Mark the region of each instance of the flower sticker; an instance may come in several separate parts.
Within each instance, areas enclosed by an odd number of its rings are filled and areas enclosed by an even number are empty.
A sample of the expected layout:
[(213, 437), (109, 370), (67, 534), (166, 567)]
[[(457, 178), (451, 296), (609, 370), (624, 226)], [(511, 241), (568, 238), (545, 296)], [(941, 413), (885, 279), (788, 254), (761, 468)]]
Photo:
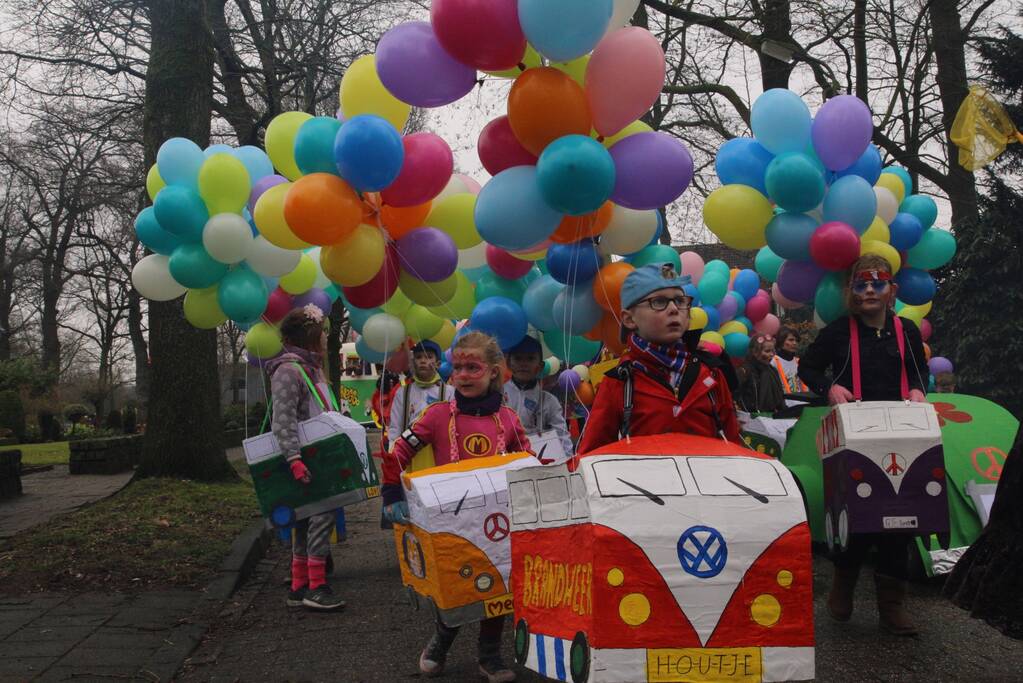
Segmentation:
[(954, 404), (945, 402), (933, 402), (938, 418), (940, 427), (944, 427), (946, 422), (965, 423), (972, 421), (972, 416), (968, 413), (957, 409)]

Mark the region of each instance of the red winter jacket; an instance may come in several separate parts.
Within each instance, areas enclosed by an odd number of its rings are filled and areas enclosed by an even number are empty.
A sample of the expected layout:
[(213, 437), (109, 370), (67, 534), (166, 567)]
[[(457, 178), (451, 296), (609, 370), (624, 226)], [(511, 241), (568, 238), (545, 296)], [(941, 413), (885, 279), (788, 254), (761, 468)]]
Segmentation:
[[(699, 362), (697, 377), (685, 396), (677, 397), (674, 390), (660, 380), (648, 374), (639, 366), (631, 365), (633, 380), (633, 408), (629, 431), (631, 436), (651, 435), (675, 432), (718, 438), (718, 423), (729, 441), (742, 444), (732, 396), (721, 369), (710, 367), (694, 355), (689, 362)], [(618, 440), (623, 421), (624, 403), (624, 386), (627, 373), (623, 366), (632, 362), (627, 351), (622, 357), (618, 366), (606, 374), (600, 384), (576, 452), (582, 454)]]

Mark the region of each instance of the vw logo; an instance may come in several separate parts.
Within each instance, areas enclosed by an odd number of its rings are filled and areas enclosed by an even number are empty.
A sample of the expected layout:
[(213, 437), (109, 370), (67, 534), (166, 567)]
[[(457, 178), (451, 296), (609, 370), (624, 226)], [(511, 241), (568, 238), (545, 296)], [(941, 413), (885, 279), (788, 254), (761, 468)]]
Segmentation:
[(718, 575), (724, 568), (727, 561), (727, 544), (720, 532), (711, 527), (699, 525), (691, 527), (683, 532), (679, 538), (677, 545), (677, 552), (682, 569), (688, 573), (700, 579), (711, 578)]

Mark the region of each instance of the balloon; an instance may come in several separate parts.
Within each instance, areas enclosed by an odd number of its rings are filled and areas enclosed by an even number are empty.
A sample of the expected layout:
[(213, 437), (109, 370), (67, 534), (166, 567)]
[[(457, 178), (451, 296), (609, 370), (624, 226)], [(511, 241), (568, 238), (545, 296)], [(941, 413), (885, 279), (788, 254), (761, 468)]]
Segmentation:
[(851, 165), (845, 169), (836, 172), (836, 177), (843, 177), (849, 175), (858, 175), (872, 185), (876, 183), (881, 174), (882, 164), (881, 156), (877, 147), (872, 144), (868, 144), (866, 148), (857, 160)]
[(188, 289), (173, 278), (169, 269), (169, 257), (162, 254), (151, 254), (143, 258), (133, 267), (131, 277), (133, 286), (143, 298), (153, 301), (169, 301), (181, 296)]
[(842, 273), (829, 273), (822, 278), (817, 287), (814, 298), (814, 310), (824, 323), (830, 323), (847, 313), (844, 294), (845, 278)]
[(558, 376), (558, 386), (563, 392), (570, 393), (574, 393), (581, 383), (581, 378), (573, 369), (567, 369)]
[(340, 105), (346, 117), (350, 119), (362, 114), (374, 114), (385, 119), (398, 131), (404, 130), (412, 108), (391, 94), (381, 82), (377, 74), (374, 55), (364, 55), (356, 60), (349, 66), (342, 79), (340, 87)]
[(653, 129), (647, 124), (641, 120), (636, 120), (631, 123), (614, 135), (603, 137), (602, 144), (608, 149), (621, 140), (627, 137), (644, 132), (653, 132)]
[(247, 170), (243, 164), (231, 154), (219, 153), (207, 158), (200, 169), (198, 177), (198, 186), (200, 195), (206, 204), (209, 213), (240, 213), (246, 205), (251, 185)]
[(402, 318), (414, 303), (399, 289), (381, 308), (383, 312), (388, 313), (396, 317)]
[(246, 145), (233, 150), (234, 155), (246, 168), (250, 179), (253, 184), (264, 178), (274, 174), (273, 165), (266, 153), (257, 146), (250, 145)]
[(765, 182), (765, 176), (774, 156), (758, 142), (751, 138), (738, 137), (727, 141), (718, 149), (715, 159), (715, 169), (722, 185), (740, 184), (752, 187), (764, 195), (768, 194)]
[(776, 335), (780, 327), (780, 320), (774, 315), (769, 313), (760, 321), (754, 324), (754, 330), (759, 333), (762, 334)]
[(818, 227), (815, 219), (805, 214), (784, 212), (774, 216), (768, 224), (765, 234), (768, 247), (781, 258), (807, 261), (811, 260), (810, 242)]
[(524, 52), (516, 65), (511, 68), (497, 71), (492, 70), (488, 70), (484, 73), (501, 78), (510, 79), (515, 79), (524, 71), (528, 69), (543, 66), (543, 59), (537, 51), (530, 45), (526, 42)]
[(808, 303), (814, 299), (817, 286), (826, 272), (815, 264), (801, 261), (787, 260), (779, 270), (777, 284), (779, 292), (787, 299), (793, 302)]
[(694, 330), (704, 329), (709, 321), (709, 317), (705, 310), (699, 307), (694, 307), (690, 309), (690, 322), (689, 329)]
[(521, 279), (511, 280), (500, 277), (489, 271), (476, 283), (475, 298), (477, 302), (481, 302), (488, 298), (497, 296), (509, 299), (517, 303), (521, 302), (528, 285)]
[(705, 273), (697, 288), (702, 302), (707, 306), (717, 306), (724, 298), (727, 292), (728, 281), (726, 276), (716, 272)]
[[(274, 245), (284, 249), (304, 249), (311, 245), (295, 235), (289, 226), (284, 214), (286, 200), (293, 183), (285, 183), (273, 186), (264, 192), (257, 202), (253, 215), (254, 221), (261, 235)], [(337, 181), (342, 182), (339, 178), (333, 177)], [(323, 177), (328, 174), (318, 174)]]
[(717, 307), (722, 321), (731, 321), (738, 314), (739, 308), (739, 300), (734, 296), (735, 292), (727, 292)]
[(275, 288), (269, 295), (265, 309), (262, 314), (263, 319), (272, 324), (278, 323), (294, 308), (293, 303), (292, 296), (280, 288)]
[(873, 134), (873, 125), (869, 108), (862, 100), (852, 95), (840, 95), (827, 100), (818, 111), (813, 121), (811, 134), (815, 151), (827, 169), (834, 171), (846, 169), (858, 160), (867, 148)]
[[(898, 212), (899, 201), (886, 187), (875, 186), (874, 191), (877, 204), (877, 212), (876, 216), (888, 224), (893, 221)], [(894, 179), (898, 182), (898, 178)]]
[(770, 313), (771, 305), (771, 298), (765, 291), (759, 290), (756, 295), (748, 300), (745, 309), (745, 314), (752, 322), (757, 323)]
[(540, 192), (537, 181), (537, 171), (535, 167), (519, 166), (503, 171), (488, 182), (477, 198), (474, 215), (477, 229), (482, 238), (495, 246), (508, 250), (525, 249), (548, 239), (560, 222), (562, 215), (547, 205)]
[(614, 0), (613, 4), (614, 8), (612, 16), (607, 29), (608, 34), (621, 28), (630, 25), (633, 17), (640, 3), (640, 0)]
[(167, 139), (160, 147), (157, 153), (156, 169), (159, 176), (167, 186), (181, 186), (196, 189), (199, 171), (205, 160), (202, 150), (191, 140), (179, 137)]
[(468, 193), (458, 193), (434, 201), (430, 211), (423, 224), (437, 228), (448, 234), (453, 240), (458, 249), (463, 250), (479, 245), (482, 239), (477, 231), (474, 215), (477, 197)]
[(153, 164), (148, 171), (146, 179), (146, 186), (147, 194), (151, 201), (154, 200), (159, 191), (168, 185), (159, 174), (158, 168), (156, 164)]
[(195, 190), (183, 186), (171, 185), (160, 192), (153, 206), (154, 216), (161, 227), (183, 242), (201, 242), (203, 229), (209, 216), (205, 203)]
[(386, 356), (384, 363), (385, 370), (397, 374), (408, 373), (410, 365), (409, 355), (403, 348), (399, 347)]
[(902, 182), (901, 178), (893, 174), (881, 174), (875, 184), (876, 187), (885, 189), (890, 192), (895, 200), (896, 205), (900, 204), (906, 197), (904, 184)]
[(733, 290), (738, 293), (747, 301), (753, 298), (759, 290), (760, 279), (756, 272), (751, 269), (742, 269), (735, 278), (732, 284)]
[(267, 154), (279, 172), (289, 180), (294, 180), (300, 177), (302, 173), (295, 160), (295, 142), (299, 130), (305, 122), (313, 118), (310, 114), (304, 112), (292, 111), (277, 115), (268, 125), (265, 136), (265, 145)]
[[(295, 297), (293, 305), (294, 308), (303, 308), (309, 305), (319, 308), (324, 315), (329, 315), (332, 307), (332, 301), (327, 292), (320, 288), (312, 287), (302, 294)], [(266, 317), (265, 311), (263, 316)]]
[(529, 324), (538, 329), (543, 330), (555, 329), (556, 325), (553, 309), (554, 301), (565, 287), (549, 275), (544, 275), (529, 285), (522, 298), (522, 307), (527, 317)]
[(936, 375), (944, 373), (950, 373), (954, 372), (954, 368), (952, 362), (947, 358), (940, 356), (932, 356), (928, 363), (928, 367), (931, 374), (936, 376)]
[(436, 282), (424, 282), (413, 277), (403, 270), (399, 276), (399, 288), (413, 302), (429, 307), (438, 307), (450, 301), (454, 296), (458, 288), (459, 279), (457, 273), (444, 280)]
[(599, 323), (604, 314), (603, 310), (593, 298), (592, 289), (587, 282), (577, 287), (566, 287), (559, 293), (554, 302), (553, 309), (553, 314), (557, 327), (570, 334), (583, 335)]
[(586, 96), (582, 88), (566, 74), (552, 67), (541, 67), (527, 70), (516, 79), (508, 96), (508, 117), (510, 126), (516, 138), (527, 151), (538, 157), (552, 141), (567, 135), (589, 135), (591, 128), (591, 118)]
[(480, 276), (485, 272), (489, 272), (489, 267), (486, 262), (486, 249), (488, 245), (484, 242), (482, 242), (470, 248), (459, 250), (459, 268), (467, 273), (471, 271), (480, 271)]
[(262, 359), (269, 359), (280, 353), (282, 349), (282, 339), (278, 329), (268, 324), (260, 322), (252, 326), (245, 335), (244, 342), (246, 349), (251, 356)]
[(814, 262), (823, 269), (834, 271), (843, 270), (851, 266), (859, 256), (860, 250), (860, 237), (852, 227), (844, 223), (838, 222), (827, 222), (818, 227), (810, 239), (810, 252)]
[(245, 259), (252, 245), (253, 235), (249, 223), (236, 213), (222, 213), (211, 217), (207, 222), (203, 232), (202, 244), (206, 251), (211, 257), (224, 264), (235, 264)]
[(352, 287), (362, 285), (368, 282), (380, 271), (385, 259), (385, 239), (379, 228), (365, 224), (359, 224), (345, 242), (324, 247), (321, 252), (320, 264), (323, 271), (333, 282), (345, 287)]
[(183, 306), (184, 315), (186, 320), (195, 327), (201, 329), (214, 329), (227, 320), (227, 316), (223, 312), (217, 302), (217, 289), (216, 286), (204, 289), (191, 289), (185, 295)]
[(403, 138), (404, 154), (404, 163), (397, 178), (391, 185), (381, 192), (381, 198), (386, 204), (399, 207), (417, 205), (433, 199), (444, 189), (453, 172), (453, 155), (446, 142), (442, 138), (432, 133), (425, 132), (407, 135)]
[[(140, 212), (135, 221), (135, 229), (139, 241), (148, 248), (156, 253), (168, 255), (173, 252), (175, 248), (181, 244), (181, 240), (175, 235), (164, 229), (157, 220), (154, 207), (146, 207)], [(248, 232), (248, 224), (245, 228)]]
[(387, 352), (396, 348), (406, 337), (406, 328), (400, 319), (387, 313), (377, 313), (369, 318), (363, 326), (362, 337), (370, 348), (379, 352)]
[(820, 170), (804, 153), (783, 153), (774, 158), (767, 167), (765, 182), (769, 197), (779, 206), (789, 212), (805, 212), (817, 206), (824, 197), (825, 191), (824, 177)]
[(295, 135), (293, 153), (296, 165), (302, 174), (323, 173), (337, 174), (337, 170), (333, 153), (333, 147), (336, 135), (341, 127), (341, 122), (332, 117), (314, 117), (303, 122)]
[[(347, 239), (360, 223), (362, 216), (362, 205), (357, 194), (345, 181), (334, 175), (323, 173), (315, 173), (300, 178), (289, 186), (283, 206), (284, 218), (291, 231), (297, 238), (310, 244), (323, 245), (337, 244)], [(268, 195), (283, 186), (278, 186), (269, 190)]]
[(211, 287), (221, 280), (228, 271), (228, 266), (213, 259), (199, 243), (185, 243), (176, 248), (169, 258), (168, 265), (170, 273), (177, 282), (191, 289), (202, 289)]
[(621, 289), (626, 277), (635, 269), (633, 265), (623, 262), (615, 262), (602, 267), (594, 278), (592, 286), (594, 298), (600, 306), (611, 313), (616, 314), (622, 310), (621, 299)]
[(497, 296), (489, 298), (478, 303), (471, 315), (469, 325), (473, 330), (483, 332), (495, 338), (502, 349), (506, 351), (521, 341), (528, 331), (526, 316), (519, 304), (509, 299)]
[(920, 305), (932, 300), (936, 292), (936, 286), (930, 274), (917, 268), (905, 267), (896, 274), (894, 280), (899, 287), (898, 294), (899, 299), (910, 305)]
[(413, 305), (405, 315), (403, 321), (408, 335), (414, 341), (418, 342), (431, 337), (440, 331), (445, 321), (426, 308), (420, 305)]
[(457, 101), (470, 92), (476, 84), (476, 69), (459, 62), (442, 47), (429, 22), (416, 21), (401, 24), (387, 31), (378, 42), (376, 50), (376, 71), (380, 80), (390, 93), (400, 100), (415, 107), (438, 107)]
[(922, 341), (927, 342), (933, 333), (933, 327), (928, 319), (922, 319), (919, 325)]
[(661, 132), (638, 133), (624, 139), (609, 149), (616, 171), (614, 190), (610, 199), (617, 204), (634, 209), (653, 209), (665, 206), (681, 196), (692, 180), (694, 172), (693, 160), (687, 148), (679, 139)]
[[(446, 349), (450, 348), (453, 342), (456, 331), (450, 320), (442, 320), (441, 329), (429, 338), (438, 344), (442, 349)], [(446, 363), (443, 364), (448, 365), (448, 376), (450, 376), (450, 364)], [(442, 372), (442, 378), (447, 379)]]
[(227, 273), (219, 284), (217, 297), (218, 303), (225, 314), (233, 321), (246, 323), (255, 321), (260, 317), (266, 307), (269, 295), (267, 287), (262, 278), (255, 272), (245, 267), (239, 266)]
[(861, 239), (861, 255), (872, 253), (883, 257), (889, 264), (892, 268), (892, 273), (897, 273), (901, 267), (902, 263), (901, 257), (898, 251), (889, 244), (880, 242), (873, 240), (865, 240)]
[(858, 176), (852, 175), (837, 179), (831, 186), (824, 200), (823, 207), (823, 213), (824, 221), (837, 221), (847, 223), (859, 233), (865, 232), (872, 222), (877, 212), (877, 201), (873, 189), (868, 182)]
[(280, 288), (290, 294), (295, 295), (305, 294), (314, 284), (316, 276), (316, 268), (315, 264), (308, 254), (304, 254), (300, 259), (299, 263), (293, 271), (280, 278), (279, 283)]
[(654, 263), (657, 264), (670, 264), (677, 273), (681, 272), (682, 268), (681, 259), (678, 253), (675, 249), (667, 245), (660, 244), (650, 245), (630, 257), (630, 261), (634, 268), (637, 268)]
[(484, 127), (479, 136), (477, 144), (477, 151), (480, 161), (490, 175), (496, 175), (502, 171), (515, 166), (526, 165), (535, 165), (538, 161), (537, 156), (526, 150), (514, 135), (507, 115), (492, 120)]
[(738, 249), (758, 249), (766, 244), (765, 230), (773, 215), (771, 204), (766, 197), (750, 187), (743, 185), (726, 185), (713, 191), (704, 203), (703, 212), (704, 221), (710, 230), (729, 246)]
[(896, 307), (899, 317), (907, 319), (913, 320), (918, 326), (922, 324), (923, 319), (930, 311), (933, 303), (929, 301), (924, 304), (916, 306), (907, 305), (903, 302), (897, 300)]
[(909, 249), (908, 256), (909, 263), (915, 268), (928, 270), (945, 266), (954, 256), (957, 249), (955, 238), (950, 232), (934, 228), (930, 228), (923, 233), (917, 244)]
[(883, 242), (889, 242), (891, 237), (888, 225), (879, 217), (875, 216), (868, 230), (861, 235), (861, 240), (875, 240)]
[(562, 0), (556, 3), (545, 0), (518, 0), (518, 14), (521, 27), (528, 42), (541, 54), (553, 61), (565, 62), (590, 53), (607, 31), (613, 8), (611, 0)]
[(600, 240), (600, 251), (604, 254), (612, 254), (627, 255), (640, 251), (648, 245), (658, 226), (658, 212), (654, 210), (640, 211), (619, 206), (615, 203), (609, 226), (602, 232)]
[(520, 25), (516, 0), (434, 0), (431, 4), (431, 22), (436, 35), (444, 49), (460, 62), (479, 70), (496, 71), (512, 68), (519, 63), (526, 49), (526, 40)]
[(433, 202), (429, 201), (422, 204), (406, 207), (393, 207), (386, 205), (382, 206), (379, 211), (379, 220), (392, 239), (399, 239), (415, 228), (427, 225), (426, 220), (433, 207)]
[[(383, 363), (391, 357), (387, 352), (379, 352), (369, 347), (364, 337), (360, 337), (356, 342), (355, 350), (359, 358), (364, 361), (371, 363)], [(400, 355), (407, 356), (407, 352)]]
[(585, 88), (585, 76), (591, 56), (587, 54), (572, 60), (561, 62), (550, 62), (551, 66), (563, 72), (570, 77), (581, 86)]
[(397, 242), (397, 252), (403, 269), (418, 279), (430, 282), (443, 280), (451, 276), (457, 267), (458, 251), (454, 242), (448, 234), (436, 228), (422, 227), (411, 231)]
[(590, 361), (599, 353), (601, 344), (578, 336), (571, 336), (558, 329), (552, 329), (544, 333), (543, 338), (546, 345), (559, 360), (571, 365)]
[(919, 219), (925, 231), (933, 225), (937, 218), (938, 212), (937, 205), (931, 197), (922, 195), (911, 195), (900, 204), (899, 211), (912, 214)]
[[(401, 134), (386, 120), (376, 115), (360, 115), (352, 118), (339, 130), (331, 141), (332, 157), (332, 166), (353, 188), (361, 192), (374, 192), (382, 190), (393, 183), (402, 169), (405, 155)], [(311, 124), (307, 123), (303, 130)]]
[(290, 272), (296, 267), (301, 256), (300, 252), (288, 249), (283, 249), (271, 243), (262, 236), (258, 236), (253, 239), (246, 255), (246, 261), (251, 268), (261, 275), (272, 277), (280, 277)]
[(399, 260), (396, 252), (396, 248), (392, 243), (386, 246), (384, 262), (380, 269), (369, 281), (362, 285), (343, 288), (345, 298), (354, 305), (360, 308), (371, 308), (382, 305), (392, 297), (397, 289), (399, 276)]
[(270, 188), (281, 184), (288, 183), (287, 179), (279, 175), (271, 174), (260, 179), (255, 182), (251, 191), (247, 205), (249, 212), (254, 215), (257, 202), (264, 192)]
[(629, 27), (611, 33), (597, 45), (588, 65), (586, 75), (586, 91), (594, 119), (594, 127), (600, 135), (614, 135), (632, 121), (639, 118), (658, 100), (664, 83), (666, 66), (664, 53), (658, 40), (646, 29), (639, 27)]
[(561, 213), (576, 216), (587, 214), (600, 208), (608, 198), (615, 187), (615, 163), (610, 154), (602, 145), (585, 135), (569, 135), (560, 138), (547, 146), (537, 162), (537, 180), (542, 196), (550, 207)]
[(610, 202), (605, 202), (597, 211), (579, 216), (567, 216), (563, 217), (558, 227), (550, 237), (551, 241), (561, 244), (568, 244), (604, 233), (613, 218), (616, 205)]
[(760, 249), (755, 258), (755, 268), (758, 274), (765, 280), (769, 282), (774, 282), (777, 278), (778, 271), (784, 261), (784, 258), (775, 253), (768, 245)]
[[(889, 240), (893, 247), (901, 251), (913, 249), (920, 241), (924, 234), (922, 225), (917, 217), (908, 213), (898, 213), (889, 226)], [(952, 238), (952, 248), (954, 253), (955, 244)]]
[(756, 99), (752, 107), (750, 120), (752, 130), (757, 141), (770, 152), (777, 155), (787, 152), (803, 152), (810, 143), (811, 121), (809, 109), (798, 94), (788, 89), (775, 88), (766, 91)]
[(530, 270), (532, 266), (531, 262), (517, 258), (505, 251), (491, 245), (487, 245), (486, 255), (488, 265), (495, 274), (506, 279), (515, 279), (523, 276)]
[(436, 306), (428, 307), (431, 312), (440, 317), (451, 319), (465, 319), (469, 317), (476, 303), (475, 290), (474, 286), (464, 274), (456, 271), (455, 276), (456, 289), (452, 297), (446, 302)]

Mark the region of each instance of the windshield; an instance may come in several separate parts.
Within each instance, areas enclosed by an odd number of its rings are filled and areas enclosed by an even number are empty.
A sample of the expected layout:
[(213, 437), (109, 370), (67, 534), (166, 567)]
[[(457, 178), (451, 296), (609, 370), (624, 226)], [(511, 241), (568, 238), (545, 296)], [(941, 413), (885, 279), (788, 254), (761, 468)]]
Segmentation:
[(615, 458), (594, 463), (593, 470), (601, 497), (643, 496), (657, 504), (664, 505), (663, 496), (686, 496), (686, 490), (675, 458), (655, 457), (653, 458)]
[(432, 488), (436, 496), (442, 512), (458, 514), (463, 510), (485, 506), (484, 494), (481, 484), (475, 475), (466, 476), (448, 479), (433, 483)]
[(770, 496), (787, 496), (787, 491), (779, 475), (770, 462), (747, 457), (695, 457), (686, 459), (701, 494), (708, 496), (737, 496), (748, 495), (763, 503), (767, 503)]

